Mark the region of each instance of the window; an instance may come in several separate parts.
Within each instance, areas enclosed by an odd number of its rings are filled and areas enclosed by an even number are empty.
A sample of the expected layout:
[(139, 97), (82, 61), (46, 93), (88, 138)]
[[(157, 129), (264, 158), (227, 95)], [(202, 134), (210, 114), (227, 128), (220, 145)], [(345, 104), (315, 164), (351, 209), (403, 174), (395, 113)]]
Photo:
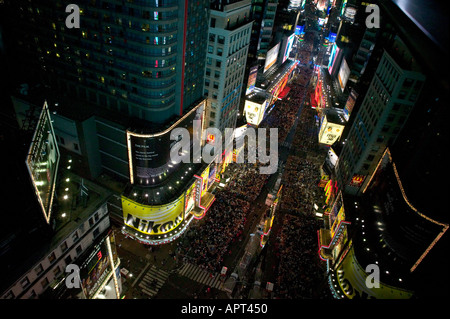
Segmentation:
[(217, 60), (216, 63), (216, 67), (220, 68), (221, 66), (221, 61)]
[(20, 282), (22, 287), (22, 288), (26, 288), (30, 283), (28, 277), (26, 277)]
[(213, 53), (213, 46), (208, 46), (208, 53)]
[(42, 287), (45, 289), (48, 285), (49, 284), (49, 280), (46, 278), (44, 278), (41, 282)]
[(211, 42), (215, 42), (215, 34), (210, 34), (209, 37), (209, 41)]
[(218, 56), (222, 56), (223, 54), (223, 49), (222, 48), (218, 48), (217, 50), (217, 54)]
[(60, 245), (60, 248), (63, 253), (67, 250), (68, 246), (66, 241), (64, 242)]
[(93, 235), (95, 239), (99, 234), (100, 232), (99, 233), (99, 228), (98, 227), (94, 230)]
[(225, 37), (224, 36), (220, 36), (219, 34), (218, 39), (218, 43), (220, 44), (224, 44), (225, 41)]
[(52, 263), (56, 260), (56, 257), (54, 252), (52, 252), (52, 253), (48, 258), (49, 262)]
[(80, 255), (82, 251), (82, 248), (80, 244), (76, 249), (77, 256), (78, 255)]
[(72, 262), (72, 258), (69, 254), (64, 260), (64, 261), (66, 264), (67, 265), (71, 263)]
[(14, 293), (11, 291), (10, 291), (5, 295), (5, 299), (14, 299), (15, 297)]
[(92, 226), (94, 225), (94, 219), (91, 217), (89, 220), (89, 225)]
[(41, 264), (39, 264), (35, 269), (36, 274), (39, 275), (43, 272), (43, 268)]
[(73, 242), (79, 241), (78, 240), (79, 238), (78, 233), (76, 230), (75, 232), (72, 236), (72, 238)]
[(79, 149), (79, 147), (77, 143), (73, 143), (74, 147), (74, 148), (77, 152)]
[(56, 266), (56, 267), (53, 271), (55, 277), (57, 277), (62, 272), (60, 266)]
[(215, 28), (216, 20), (215, 18), (211, 18), (210, 26), (211, 28)]

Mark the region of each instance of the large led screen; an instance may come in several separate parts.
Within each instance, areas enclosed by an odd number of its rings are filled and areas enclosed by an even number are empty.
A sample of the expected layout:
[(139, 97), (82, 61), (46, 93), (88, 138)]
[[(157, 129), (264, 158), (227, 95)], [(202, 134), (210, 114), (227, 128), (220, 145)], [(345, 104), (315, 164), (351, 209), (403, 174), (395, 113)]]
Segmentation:
[[(203, 101), (195, 107), (170, 127), (161, 132), (152, 134), (145, 134), (133, 131), (127, 131), (127, 139), (129, 163), (130, 175), (130, 183), (137, 184), (146, 186), (158, 184), (164, 181), (175, 170), (174, 165), (170, 160), (170, 150), (178, 141), (170, 139), (172, 129), (184, 127), (190, 132), (190, 148), (192, 154), (192, 144), (194, 137), (201, 141), (202, 131), (203, 133), (205, 102)], [(201, 121), (200, 130), (194, 132), (193, 124), (195, 119)]]
[(264, 69), (263, 73), (267, 71), (272, 65), (274, 65), (277, 60), (278, 55), (280, 47), (280, 43), (278, 43), (278, 44), (268, 51), (266, 56)]
[(341, 90), (344, 91), (346, 85), (350, 74), (350, 69), (345, 59), (346, 58), (344, 58), (341, 65), (338, 76), (338, 79)]
[(26, 159), (26, 163), (37, 198), (40, 205), (46, 221), (49, 223), (51, 214), (56, 182), (58, 166), (59, 165), (60, 155), (49, 112), (47, 103), (45, 102), (38, 121)]

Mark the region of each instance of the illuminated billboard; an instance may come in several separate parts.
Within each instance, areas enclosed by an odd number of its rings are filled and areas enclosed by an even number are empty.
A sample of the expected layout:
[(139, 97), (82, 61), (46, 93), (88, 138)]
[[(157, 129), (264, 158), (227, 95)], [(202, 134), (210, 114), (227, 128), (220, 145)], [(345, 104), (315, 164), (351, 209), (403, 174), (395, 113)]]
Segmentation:
[(355, 174), (352, 178), (350, 182), (349, 183), (350, 186), (357, 187), (361, 187), (365, 179), (365, 175), (361, 175)]
[(264, 69), (263, 73), (265, 73), (270, 67), (274, 65), (277, 60), (278, 55), (280, 47), (280, 43), (274, 46), (274, 47), (267, 52), (265, 62)]
[(345, 126), (339, 124), (328, 122), (326, 117), (325, 115), (319, 133), (319, 143), (323, 144), (330, 145), (334, 144), (337, 140), (339, 140), (342, 134), (343, 130)]
[(339, 71), (338, 78), (339, 84), (342, 91), (343, 92), (347, 83), (350, 73), (350, 69), (344, 57)]
[(328, 40), (330, 43), (334, 43), (336, 40), (337, 34), (332, 32), (330, 32), (328, 38)]
[(185, 197), (184, 192), (179, 198), (172, 202), (164, 205), (158, 205), (152, 206), (140, 204), (131, 200), (124, 196), (122, 196), (122, 204), (124, 223), (128, 226), (148, 235), (159, 235), (167, 233), (178, 226), (184, 219)]
[(83, 292), (87, 299), (94, 297), (95, 293), (101, 285), (105, 280), (105, 275), (109, 274), (108, 267), (111, 271), (111, 265), (110, 261), (108, 257), (108, 253), (106, 241), (105, 237), (101, 242), (93, 247), (88, 256), (81, 266), (80, 269), (80, 274), (81, 284)]
[[(170, 150), (178, 141), (170, 139), (170, 134), (172, 130), (178, 127), (186, 128), (190, 134), (191, 149), (195, 134), (197, 139), (203, 142), (201, 134), (203, 133), (205, 105), (205, 101), (203, 101), (168, 128), (161, 132), (150, 134), (140, 133), (132, 131), (127, 131), (127, 140), (130, 180), (131, 184), (137, 184), (146, 186), (159, 184), (167, 178), (175, 170), (170, 160)], [(194, 120), (201, 120), (201, 130), (194, 132), (193, 125)]]
[(196, 190), (195, 185), (196, 187), (196, 182), (194, 182), (191, 186), (186, 192), (185, 199), (185, 217), (190, 213), (195, 206), (196, 204)]
[(351, 113), (353, 109), (358, 96), (358, 93), (352, 88), (348, 98), (346, 104), (344, 108), (344, 118), (348, 121), (350, 117)]
[(329, 59), (328, 70), (330, 74), (331, 75), (333, 71), (333, 67), (335, 66), (336, 59), (339, 53), (340, 49), (335, 43), (332, 48), (331, 53)]
[(50, 219), (52, 210), (52, 206), (54, 197), (58, 166), (59, 166), (60, 154), (53, 128), (47, 102), (45, 102), (35, 129), (31, 144), (26, 159), (26, 165), (39, 203), (47, 223), (50, 223)]
[(244, 110), (246, 115), (246, 119), (248, 123), (256, 126), (260, 124), (264, 117), (265, 107), (266, 109), (265, 104), (268, 103), (267, 101), (262, 104), (257, 103), (247, 100), (245, 101)]
[(282, 64), (283, 63), (289, 58), (290, 53), (292, 49), (293, 43), (295, 38), (295, 34), (292, 34), (292, 35), (288, 37), (285, 50), (283, 56)]
[(293, 34), (297, 35), (301, 35), (305, 33), (304, 30), (304, 25), (297, 25), (295, 31), (295, 33)]
[(257, 78), (258, 66), (255, 66), (251, 67), (249, 72), (248, 83), (246, 91), (246, 95), (247, 95), (253, 91), (255, 87), (256, 79)]

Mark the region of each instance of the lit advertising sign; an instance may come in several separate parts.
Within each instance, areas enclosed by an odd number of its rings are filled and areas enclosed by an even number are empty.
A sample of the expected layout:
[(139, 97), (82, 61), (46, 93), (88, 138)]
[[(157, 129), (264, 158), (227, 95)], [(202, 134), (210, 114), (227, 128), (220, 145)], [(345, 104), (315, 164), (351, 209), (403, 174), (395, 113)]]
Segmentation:
[(171, 203), (163, 205), (153, 206), (143, 205), (131, 200), (126, 197), (122, 196), (122, 204), (124, 223), (129, 226), (143, 233), (150, 235), (158, 235), (167, 233), (178, 226), (184, 219), (185, 197), (183, 193), (178, 199)]
[(365, 175), (359, 175), (355, 174), (352, 178), (352, 179), (349, 184), (350, 186), (357, 187), (361, 187), (365, 179)]
[(304, 25), (300, 26), (301, 25), (297, 25), (295, 31), (296, 32), (293, 34), (298, 35), (304, 34)]
[(263, 73), (265, 73), (270, 67), (274, 65), (277, 60), (278, 55), (280, 47), (280, 43), (278, 43), (278, 44), (268, 51), (266, 56), (264, 69)]
[(344, 11), (344, 19), (349, 20), (347, 21), (353, 22), (355, 20), (355, 16), (357, 12), (357, 10), (356, 8), (347, 6)]
[(338, 78), (339, 84), (341, 88), (342, 92), (344, 91), (346, 84), (350, 74), (350, 69), (345, 59), (346, 58), (344, 58), (339, 71)]
[(331, 237), (333, 237), (334, 230), (336, 227), (336, 221), (340, 220), (339, 219), (338, 216), (342, 216), (343, 212), (343, 204), (342, 195), (343, 194), (339, 193), (330, 211), (329, 216), (329, 224), (331, 227), (332, 232)]
[(192, 186), (186, 191), (185, 200), (185, 216), (190, 213), (195, 206), (196, 192), (195, 185), (196, 187), (196, 182), (192, 184)]
[(253, 91), (255, 87), (256, 79), (257, 78), (258, 66), (253, 66), (255, 67), (250, 68), (249, 74), (248, 83), (246, 91), (246, 95), (247, 95)]
[(265, 107), (264, 104), (260, 104), (246, 100), (244, 108), (247, 122), (251, 124), (256, 126), (259, 125), (262, 120), (264, 116)]
[(319, 26), (323, 26), (325, 23), (325, 19), (321, 18), (318, 18), (318, 24)]
[(38, 121), (26, 159), (26, 165), (39, 203), (42, 209), (46, 222), (50, 224), (50, 219), (52, 210), (52, 206), (54, 197), (58, 166), (59, 166), (60, 155), (49, 112), (47, 103), (45, 102)]
[(130, 176), (130, 183), (147, 186), (161, 183), (166, 178), (170, 176), (172, 165), (170, 161), (170, 150), (178, 141), (170, 139), (170, 134), (172, 130), (178, 127), (184, 127), (190, 132), (190, 148), (194, 139), (193, 120), (200, 120), (202, 124), (202, 128), (201, 132), (196, 132), (198, 140), (202, 141), (201, 136), (203, 131), (205, 106), (205, 102), (203, 101), (195, 107), (171, 126), (165, 130), (161, 132), (153, 134), (143, 134), (130, 131), (127, 131), (127, 140)]
[(95, 245), (87, 258), (83, 263), (80, 268), (80, 274), (82, 290), (85, 295), (87, 299), (92, 298), (95, 294), (95, 293), (104, 281), (106, 276), (109, 272), (107, 270), (110, 266), (107, 248), (106, 239), (103, 239), (99, 244)]
[(216, 172), (217, 164), (213, 162), (213, 163), (210, 164), (209, 174), (208, 179), (208, 189), (214, 184), (216, 176)]
[(341, 125), (333, 123), (327, 121), (326, 116), (323, 121), (322, 126), (319, 133), (319, 143), (323, 144), (330, 145), (334, 144), (341, 136), (345, 125)]
[(347, 0), (343, 0), (342, 3), (341, 12), (340, 10), (340, 15), (341, 17), (344, 13), (344, 12), (346, 6)]
[(344, 108), (344, 118), (348, 121), (350, 117), (351, 113), (353, 109), (358, 96), (358, 93), (352, 88), (348, 98), (346, 104)]
[(332, 32), (330, 32), (328, 37), (328, 41), (332, 43), (334, 43), (336, 40), (337, 34)]
[(282, 63), (283, 63), (289, 58), (290, 52), (291, 52), (293, 43), (295, 36), (293, 33), (288, 39), (287, 42), (285, 50), (283, 57)]
[(208, 188), (208, 180), (210, 168), (211, 164), (205, 169), (201, 175), (202, 182), (202, 186), (201, 197), (203, 197), (206, 192)]
[(329, 60), (328, 68), (330, 75), (332, 74), (333, 70), (334, 64), (339, 53), (340, 49), (335, 43), (332, 48), (332, 49)]

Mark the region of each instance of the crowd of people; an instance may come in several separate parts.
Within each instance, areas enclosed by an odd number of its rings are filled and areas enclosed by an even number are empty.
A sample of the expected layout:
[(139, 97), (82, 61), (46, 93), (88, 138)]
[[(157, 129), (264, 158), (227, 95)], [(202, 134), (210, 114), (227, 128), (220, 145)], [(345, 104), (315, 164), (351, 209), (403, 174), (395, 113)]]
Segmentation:
[(319, 168), (316, 164), (298, 156), (289, 156), (284, 169), (282, 180), (284, 187), (283, 201), (281, 203), (280, 209), (295, 215), (302, 214), (307, 214), (313, 211), (312, 206), (319, 192), (318, 183), (320, 179)]
[(251, 202), (255, 201), (261, 192), (262, 189), (268, 178), (268, 174), (260, 174), (258, 166), (258, 162), (254, 164), (250, 163), (244, 164), (234, 164), (237, 168), (237, 173), (236, 171), (235, 176), (228, 186), (230, 192), (236, 195), (236, 197)]
[[(318, 184), (320, 177), (318, 164), (296, 153), (320, 152), (317, 141), (317, 127), (315, 117), (315, 111), (310, 108), (302, 108), (295, 136), (292, 142), (292, 151), (285, 164), (283, 175), (283, 194), (280, 206), (282, 224), (276, 238), (276, 248), (278, 263), (276, 273), (277, 283), (274, 291), (277, 298), (311, 298), (318, 292), (314, 289), (324, 280), (324, 271), (317, 254), (317, 230), (321, 227), (313, 215), (308, 213), (313, 211), (312, 207), (319, 192)], [(248, 163), (248, 159), (245, 155), (245, 163), (230, 164), (226, 171), (233, 176), (227, 186), (215, 192), (216, 199), (210, 208), (202, 223), (195, 223), (186, 234), (187, 241), (178, 248), (181, 257), (211, 272), (220, 272), (225, 257), (230, 254), (232, 245), (236, 240), (240, 240), (252, 206), (270, 177), (259, 172), (260, 163)], [(291, 87), (289, 95), (282, 100), (275, 101), (276, 105), (259, 126), (267, 128), (278, 128), (279, 144), (283, 143), (297, 118), (299, 109), (304, 101), (313, 70), (308, 67), (301, 67)], [(304, 43), (299, 58), (309, 62), (313, 44)]]
[(231, 253), (230, 248), (233, 242), (241, 237), (250, 207), (250, 203), (244, 200), (237, 198), (235, 194), (226, 190), (217, 193), (215, 201), (207, 213), (209, 217), (204, 220), (204, 224), (195, 224), (186, 234), (189, 244), (181, 246), (179, 253), (185, 260), (195, 264), (211, 273), (220, 271), (224, 258), (227, 254)]
[(284, 299), (330, 298), (329, 290), (326, 285), (325, 274), (326, 273), (325, 264), (321, 263), (317, 250), (317, 229), (320, 228), (320, 223), (314, 217), (305, 215), (293, 216), (287, 213), (284, 217), (281, 228), (276, 238), (275, 250), (279, 259), (279, 263), (277, 269), (277, 279), (274, 291), (276, 298)]

